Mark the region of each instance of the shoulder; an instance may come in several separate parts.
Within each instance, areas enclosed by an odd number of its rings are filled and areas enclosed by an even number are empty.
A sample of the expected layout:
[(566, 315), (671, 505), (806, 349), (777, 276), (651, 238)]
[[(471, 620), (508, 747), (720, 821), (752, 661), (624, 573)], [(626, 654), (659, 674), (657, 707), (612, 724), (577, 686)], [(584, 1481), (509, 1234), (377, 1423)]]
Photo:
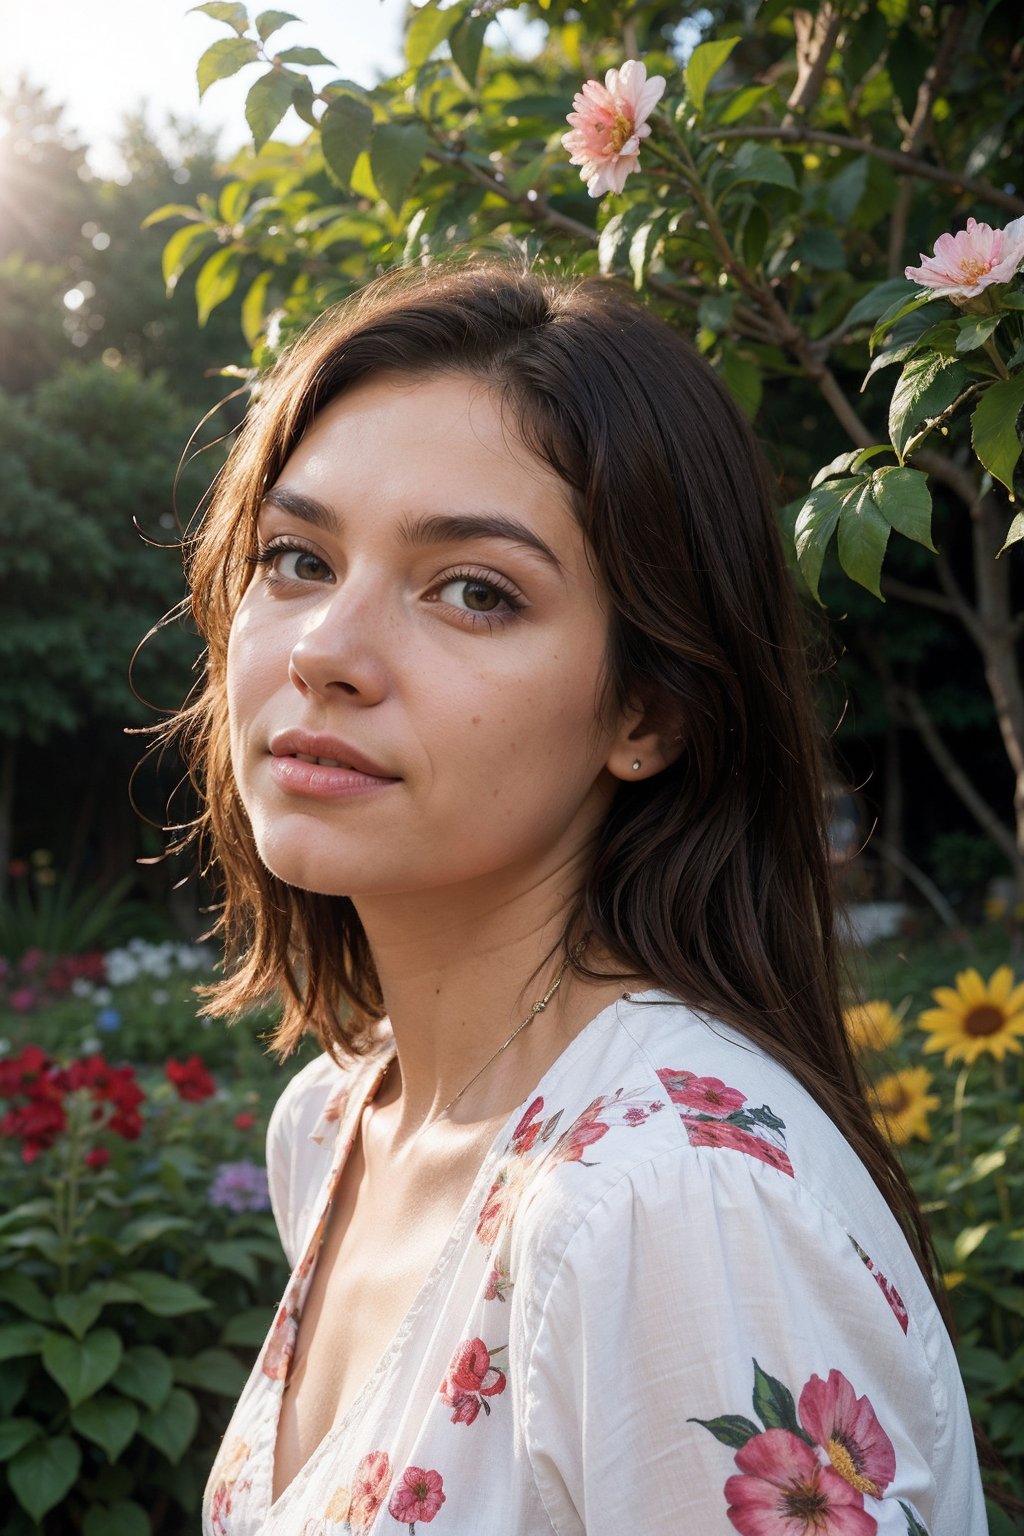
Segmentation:
[(788, 1071), (736, 1032), (663, 994), (644, 994), (643, 999), (622, 1001), (587, 1028), (566, 1055), (564, 1072), (550, 1075), (511, 1138), (504, 1174), (522, 1214), (509, 1243), (508, 1264), (525, 1264), (531, 1272), (530, 1292), (543, 1295), (564, 1257), (607, 1250), (609, 1264), (643, 1245), (646, 1263), (673, 1270), (726, 1263), (734, 1280), (750, 1269), (758, 1242), (781, 1276), (810, 1276), (827, 1286), (829, 1274), (882, 1308), (880, 1326), (919, 1331), (919, 1344), (934, 1358), (941, 1352), (944, 1328), (904, 1234), (868, 1172), (830, 1118)]

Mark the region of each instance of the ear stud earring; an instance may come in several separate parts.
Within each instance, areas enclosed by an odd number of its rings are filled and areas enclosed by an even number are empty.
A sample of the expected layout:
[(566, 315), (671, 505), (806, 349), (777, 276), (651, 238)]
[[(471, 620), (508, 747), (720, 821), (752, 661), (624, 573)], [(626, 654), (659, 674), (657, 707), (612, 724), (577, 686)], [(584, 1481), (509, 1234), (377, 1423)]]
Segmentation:
[(633, 760), (632, 765), (633, 771), (639, 771), (641, 767), (641, 762), (638, 758)]

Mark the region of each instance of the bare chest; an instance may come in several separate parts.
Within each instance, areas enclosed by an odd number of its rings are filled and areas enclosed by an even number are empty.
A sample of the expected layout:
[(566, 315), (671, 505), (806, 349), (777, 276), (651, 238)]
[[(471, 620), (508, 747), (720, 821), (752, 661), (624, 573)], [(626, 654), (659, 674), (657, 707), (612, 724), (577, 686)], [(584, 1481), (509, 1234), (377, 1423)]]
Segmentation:
[(368, 1176), (358, 1136), (337, 1188), (319, 1256), (299, 1322), (295, 1352), (282, 1401), (274, 1463), (272, 1498), (276, 1500), (305, 1464), (327, 1433), (346, 1417), (380, 1363), (434, 1267), (455, 1224), (482, 1157), (457, 1163), (444, 1179), (428, 1171), (406, 1180), (373, 1181)]

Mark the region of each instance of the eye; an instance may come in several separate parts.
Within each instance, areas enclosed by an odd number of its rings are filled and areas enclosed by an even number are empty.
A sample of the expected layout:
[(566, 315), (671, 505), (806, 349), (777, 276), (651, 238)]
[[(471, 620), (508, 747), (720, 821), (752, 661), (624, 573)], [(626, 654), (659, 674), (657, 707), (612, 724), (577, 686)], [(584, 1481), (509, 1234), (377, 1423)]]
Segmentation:
[(481, 625), (490, 631), (499, 626), (512, 621), (525, 605), (517, 590), (503, 578), (491, 572), (483, 573), (469, 569), (448, 573), (433, 589), (428, 600), (434, 603), (441, 603), (460, 616), (462, 623), (468, 626)]
[(333, 580), (333, 573), (325, 561), (312, 550), (293, 542), (280, 542), (262, 546), (256, 554), (250, 557), (250, 563), (264, 568), (266, 581), (271, 584), (282, 582), (317, 583)]

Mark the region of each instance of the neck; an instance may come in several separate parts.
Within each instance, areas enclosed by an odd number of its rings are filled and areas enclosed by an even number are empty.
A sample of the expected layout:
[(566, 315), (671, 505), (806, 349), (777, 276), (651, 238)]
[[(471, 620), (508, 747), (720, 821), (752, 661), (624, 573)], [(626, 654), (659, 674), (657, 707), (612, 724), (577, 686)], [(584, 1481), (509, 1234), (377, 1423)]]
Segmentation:
[[(356, 902), (373, 953), (398, 1053), (398, 1071), (388, 1091), (396, 1119), (395, 1141), (414, 1136), (460, 1094), (451, 1116), (468, 1122), (506, 1116), (529, 1091), (579, 1030), (621, 992), (626, 983), (586, 984), (567, 971), (547, 1008), (537, 1015), (470, 1088), (466, 1086), (549, 989), (566, 957), (560, 946), (544, 965), (540, 964), (560, 939), (567, 904), (564, 870), (514, 895), (496, 890), (447, 893), (445, 899), (375, 898)], [(587, 962), (593, 966), (596, 955), (588, 947)]]

